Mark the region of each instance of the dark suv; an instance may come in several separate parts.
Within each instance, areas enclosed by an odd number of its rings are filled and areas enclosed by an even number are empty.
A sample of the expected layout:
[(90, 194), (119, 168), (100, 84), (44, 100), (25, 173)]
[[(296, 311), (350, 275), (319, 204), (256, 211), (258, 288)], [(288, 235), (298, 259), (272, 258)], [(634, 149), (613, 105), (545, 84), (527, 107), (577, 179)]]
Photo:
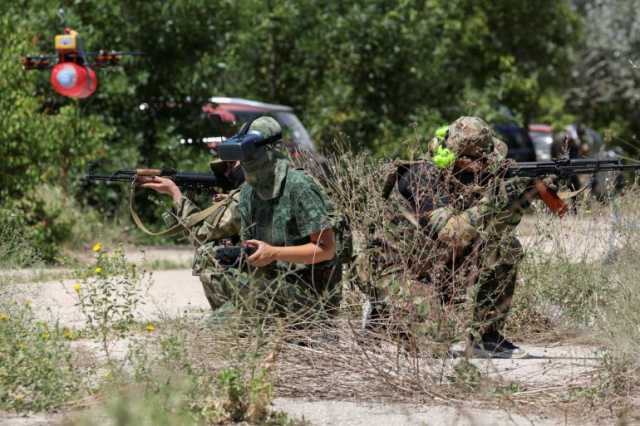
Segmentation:
[(536, 154), (533, 142), (528, 134), (527, 130), (513, 123), (507, 124), (494, 124), (493, 127), (499, 138), (503, 140), (508, 146), (508, 153), (507, 157), (515, 160), (519, 162), (530, 161), (536, 161)]

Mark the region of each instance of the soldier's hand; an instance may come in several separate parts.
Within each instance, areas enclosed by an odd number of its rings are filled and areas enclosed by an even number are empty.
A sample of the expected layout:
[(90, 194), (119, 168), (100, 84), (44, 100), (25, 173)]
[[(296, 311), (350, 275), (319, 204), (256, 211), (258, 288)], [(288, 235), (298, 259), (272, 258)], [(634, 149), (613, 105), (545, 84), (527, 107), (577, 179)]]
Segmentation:
[(247, 240), (243, 245), (257, 249), (250, 257), (246, 258), (250, 265), (257, 267), (261, 267), (266, 266), (277, 260), (277, 249), (265, 242), (257, 240)]
[(443, 228), (438, 234), (438, 240), (447, 244), (457, 256), (461, 255), (467, 247), (471, 245), (471, 244), (478, 235), (478, 231), (471, 225), (471, 221), (468, 215), (464, 213), (451, 217)]
[(166, 194), (171, 196), (174, 202), (178, 203), (182, 195), (180, 190), (173, 180), (167, 178), (155, 176), (150, 177), (148, 176), (136, 176), (136, 182), (142, 187), (151, 189), (157, 192), (162, 194)]
[(542, 179), (542, 181), (546, 187), (552, 191), (556, 193), (558, 192), (558, 176), (554, 175), (549, 175)]
[(531, 189), (532, 185), (532, 179), (527, 177), (515, 177), (501, 182), (502, 187), (505, 194), (505, 199), (507, 207), (512, 205), (514, 203), (521, 201), (526, 195), (527, 191)]

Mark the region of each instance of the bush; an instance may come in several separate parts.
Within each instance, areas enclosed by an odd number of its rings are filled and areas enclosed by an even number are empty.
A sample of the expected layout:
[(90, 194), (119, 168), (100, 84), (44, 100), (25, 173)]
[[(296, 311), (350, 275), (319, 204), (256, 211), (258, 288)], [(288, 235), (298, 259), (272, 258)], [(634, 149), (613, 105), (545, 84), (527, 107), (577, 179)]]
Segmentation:
[(51, 409), (67, 401), (79, 392), (81, 378), (73, 367), (71, 353), (65, 336), (68, 332), (55, 326), (51, 326), (36, 320), (28, 304), (24, 305), (12, 304), (14, 305), (0, 305), (0, 408), (19, 411)]
[(0, 268), (4, 269), (19, 268), (33, 265), (39, 263), (41, 259), (30, 238), (26, 230), (26, 226), (24, 216), (10, 208), (0, 208)]
[[(0, 229), (6, 230), (7, 235), (19, 236), (20, 242), (19, 246), (4, 245), (6, 250), (11, 250), (14, 255), (9, 259), (18, 266), (28, 266), (34, 264), (38, 260), (48, 263), (60, 263), (63, 246), (77, 247), (91, 242), (95, 235), (100, 235), (108, 241), (115, 238), (114, 233), (107, 224), (102, 223), (102, 219), (97, 211), (89, 208), (81, 208), (78, 203), (58, 186), (42, 185), (28, 196), (20, 200), (8, 202), (0, 208)], [(0, 261), (6, 265), (8, 258)], [(8, 237), (12, 241), (16, 240), (12, 237)]]

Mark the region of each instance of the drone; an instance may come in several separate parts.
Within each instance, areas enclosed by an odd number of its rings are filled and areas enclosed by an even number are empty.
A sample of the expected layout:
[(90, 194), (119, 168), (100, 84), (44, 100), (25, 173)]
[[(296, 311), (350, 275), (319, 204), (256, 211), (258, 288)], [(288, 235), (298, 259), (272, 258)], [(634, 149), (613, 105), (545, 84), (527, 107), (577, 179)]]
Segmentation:
[(51, 70), (50, 82), (54, 90), (62, 96), (73, 98), (87, 98), (95, 92), (98, 82), (97, 75), (93, 68), (100, 68), (118, 65), (122, 56), (141, 56), (143, 52), (122, 52), (112, 51), (84, 52), (82, 41), (77, 31), (70, 28), (64, 28), (64, 34), (55, 35), (55, 46), (56, 54), (48, 55), (29, 55), (22, 58), (22, 65), (25, 70)]

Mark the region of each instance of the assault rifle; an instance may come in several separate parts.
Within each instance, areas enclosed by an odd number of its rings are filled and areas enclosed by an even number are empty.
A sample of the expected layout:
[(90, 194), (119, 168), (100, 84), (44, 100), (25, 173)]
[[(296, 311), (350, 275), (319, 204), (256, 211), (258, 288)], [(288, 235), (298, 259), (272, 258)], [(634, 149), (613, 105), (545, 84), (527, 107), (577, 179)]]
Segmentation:
[(528, 177), (534, 180), (534, 190), (551, 210), (561, 216), (566, 213), (567, 207), (563, 200), (559, 198), (557, 194), (549, 189), (540, 178), (547, 176), (555, 175), (559, 178), (565, 178), (579, 174), (595, 174), (601, 172), (619, 172), (640, 170), (640, 164), (623, 164), (621, 160), (574, 159), (561, 159), (556, 160), (537, 162), (520, 162), (512, 164), (507, 170), (506, 176), (511, 177)]
[(134, 182), (138, 176), (147, 177), (155, 177), (155, 176), (168, 178), (174, 181), (176, 185), (182, 189), (200, 191), (207, 191), (214, 187), (220, 187), (225, 190), (231, 190), (230, 183), (222, 182), (213, 174), (209, 173), (179, 172), (174, 169), (137, 169), (131, 170), (127, 169), (123, 169), (110, 174), (96, 174), (91, 171), (85, 175), (84, 180), (90, 182), (98, 181), (113, 182)]
[(509, 167), (507, 172), (507, 176), (514, 177), (526, 177), (535, 178), (552, 175), (563, 178), (578, 174), (594, 174), (600, 172), (640, 170), (640, 164), (624, 165), (621, 160), (572, 159), (560, 159), (558, 160), (536, 162), (518, 162)]
[[(88, 182), (102, 181), (105, 182), (125, 182), (136, 183), (139, 177), (164, 177), (173, 180), (176, 185), (184, 190), (190, 190), (200, 192), (209, 192), (213, 193), (217, 190), (230, 191), (236, 188), (230, 180), (222, 179), (218, 179), (214, 174), (206, 173), (184, 172), (178, 172), (173, 169), (139, 169), (131, 170), (123, 169), (110, 174), (97, 174), (90, 171), (84, 176), (83, 181)], [(129, 195), (129, 208), (133, 220), (142, 231), (150, 235), (158, 236), (171, 234), (182, 229), (182, 224), (177, 224), (168, 229), (157, 232), (151, 231), (145, 227), (141, 219), (136, 212), (134, 206), (134, 190), (132, 189)], [(208, 208), (190, 216), (187, 226), (192, 226), (205, 219), (207, 215), (211, 214), (211, 209), (215, 209), (220, 206), (215, 203)], [(221, 203), (225, 203), (224, 199)]]

